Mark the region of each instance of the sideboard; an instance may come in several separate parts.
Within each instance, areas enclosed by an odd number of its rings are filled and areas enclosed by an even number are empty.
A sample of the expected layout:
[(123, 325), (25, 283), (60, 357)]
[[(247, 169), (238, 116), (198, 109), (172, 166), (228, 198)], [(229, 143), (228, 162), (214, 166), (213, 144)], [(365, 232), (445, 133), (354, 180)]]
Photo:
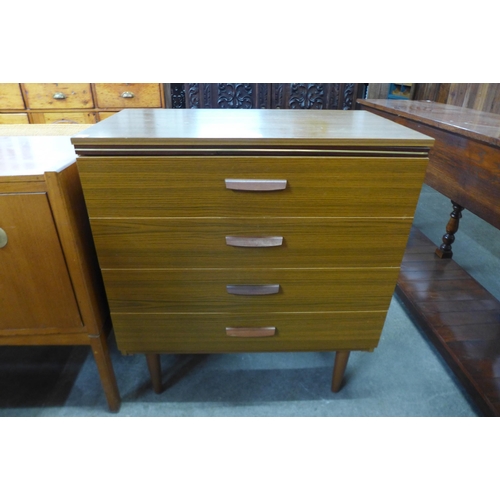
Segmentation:
[(110, 410), (117, 411), (120, 406), (120, 397), (108, 349), (107, 336), (111, 329), (109, 311), (89, 224), (77, 168), (74, 150), (67, 136), (32, 136), (12, 137), (6, 136), (0, 139), (0, 345), (89, 345), (93, 353)]

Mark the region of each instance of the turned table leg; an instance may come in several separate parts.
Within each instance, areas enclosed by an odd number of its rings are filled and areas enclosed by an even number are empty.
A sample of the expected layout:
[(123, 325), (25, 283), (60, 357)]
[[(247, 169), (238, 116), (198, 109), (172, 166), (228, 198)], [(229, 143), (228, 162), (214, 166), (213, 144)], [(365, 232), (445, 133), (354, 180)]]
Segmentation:
[(161, 370), (161, 363), (159, 354), (146, 354), (146, 358), (149, 371), (153, 387), (154, 392), (158, 394), (162, 393)]
[(339, 392), (342, 384), (343, 378), (348, 361), (350, 353), (350, 351), (337, 351), (336, 353), (333, 372), (332, 385), (332, 392)]
[(450, 219), (446, 227), (446, 232), (442, 238), (442, 243), (440, 247), (435, 250), (436, 255), (437, 255), (441, 258), (452, 258), (453, 253), (452, 250), (452, 245), (455, 240), (455, 234), (458, 230), (459, 226), (459, 221), (462, 216), (463, 207), (455, 202), (451, 201), (453, 207), (453, 211), (450, 215)]
[(90, 345), (95, 359), (101, 381), (110, 411), (115, 412), (119, 410), (121, 404), (121, 400), (114, 371), (111, 361), (108, 347), (106, 339), (104, 335), (98, 335), (96, 336), (89, 336)]

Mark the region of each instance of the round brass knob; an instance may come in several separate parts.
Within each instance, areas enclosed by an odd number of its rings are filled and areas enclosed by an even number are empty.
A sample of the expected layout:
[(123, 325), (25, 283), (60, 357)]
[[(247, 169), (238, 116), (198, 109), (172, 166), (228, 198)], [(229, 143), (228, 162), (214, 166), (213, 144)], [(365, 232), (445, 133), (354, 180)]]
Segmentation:
[(0, 248), (2, 248), (6, 246), (8, 241), (8, 238), (6, 233), (1, 227), (0, 229)]

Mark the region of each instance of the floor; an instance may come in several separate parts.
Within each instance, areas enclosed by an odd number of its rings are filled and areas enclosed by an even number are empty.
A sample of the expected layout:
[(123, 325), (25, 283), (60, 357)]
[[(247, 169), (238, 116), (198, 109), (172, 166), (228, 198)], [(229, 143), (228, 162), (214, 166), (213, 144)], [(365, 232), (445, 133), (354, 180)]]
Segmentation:
[[(123, 405), (117, 415), (108, 411), (92, 355), (87, 347), (0, 347), (0, 416), (65, 416), (69, 417), (112, 416), (164, 416), (285, 417), (290, 416), (317, 417), (469, 417), (482, 416), (433, 347), (412, 322), (397, 299), (393, 298), (379, 346), (373, 353), (353, 352), (349, 361), (343, 389), (335, 395), (330, 390), (334, 353), (280, 353), (176, 356), (162, 355), (164, 392), (159, 395), (152, 392), (144, 356), (121, 356), (111, 338), (111, 352)], [(497, 230), (465, 211), (453, 250), (455, 260), (494, 295), (500, 299), (500, 282), (497, 278), (500, 255), (500, 241)], [(423, 186), (414, 224), (433, 241), (439, 243), (451, 209), (449, 201), (430, 188)]]

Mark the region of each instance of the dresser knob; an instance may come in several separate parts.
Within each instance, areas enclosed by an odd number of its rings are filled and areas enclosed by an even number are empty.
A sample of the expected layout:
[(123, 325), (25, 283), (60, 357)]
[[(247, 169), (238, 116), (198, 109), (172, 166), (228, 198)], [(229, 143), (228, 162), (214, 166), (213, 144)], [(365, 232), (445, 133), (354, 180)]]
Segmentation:
[(274, 336), (276, 332), (276, 327), (226, 327), (226, 335), (234, 337), (265, 337)]
[(242, 191), (273, 191), (282, 190), (286, 189), (287, 184), (287, 180), (279, 180), (257, 179), (225, 179), (225, 184), (227, 189)]
[(53, 96), (54, 99), (60, 99), (58, 100), (66, 99), (66, 95), (64, 93), (60, 92), (55, 92)]
[(227, 293), (235, 295), (266, 295), (275, 294), (279, 293), (280, 288), (280, 284), (271, 284), (267, 285), (227, 285), (226, 288)]
[(135, 97), (134, 93), (133, 93), (129, 91), (125, 91), (127, 92), (123, 92), (121, 95), (122, 98), (133, 98)]
[(230, 236), (226, 236), (225, 238), (227, 246), (242, 247), (250, 247), (254, 248), (271, 247), (281, 246), (283, 243), (283, 236), (261, 237), (246, 237)]
[(0, 248), (2, 248), (6, 246), (8, 241), (8, 238), (6, 233), (1, 227), (0, 229)]

